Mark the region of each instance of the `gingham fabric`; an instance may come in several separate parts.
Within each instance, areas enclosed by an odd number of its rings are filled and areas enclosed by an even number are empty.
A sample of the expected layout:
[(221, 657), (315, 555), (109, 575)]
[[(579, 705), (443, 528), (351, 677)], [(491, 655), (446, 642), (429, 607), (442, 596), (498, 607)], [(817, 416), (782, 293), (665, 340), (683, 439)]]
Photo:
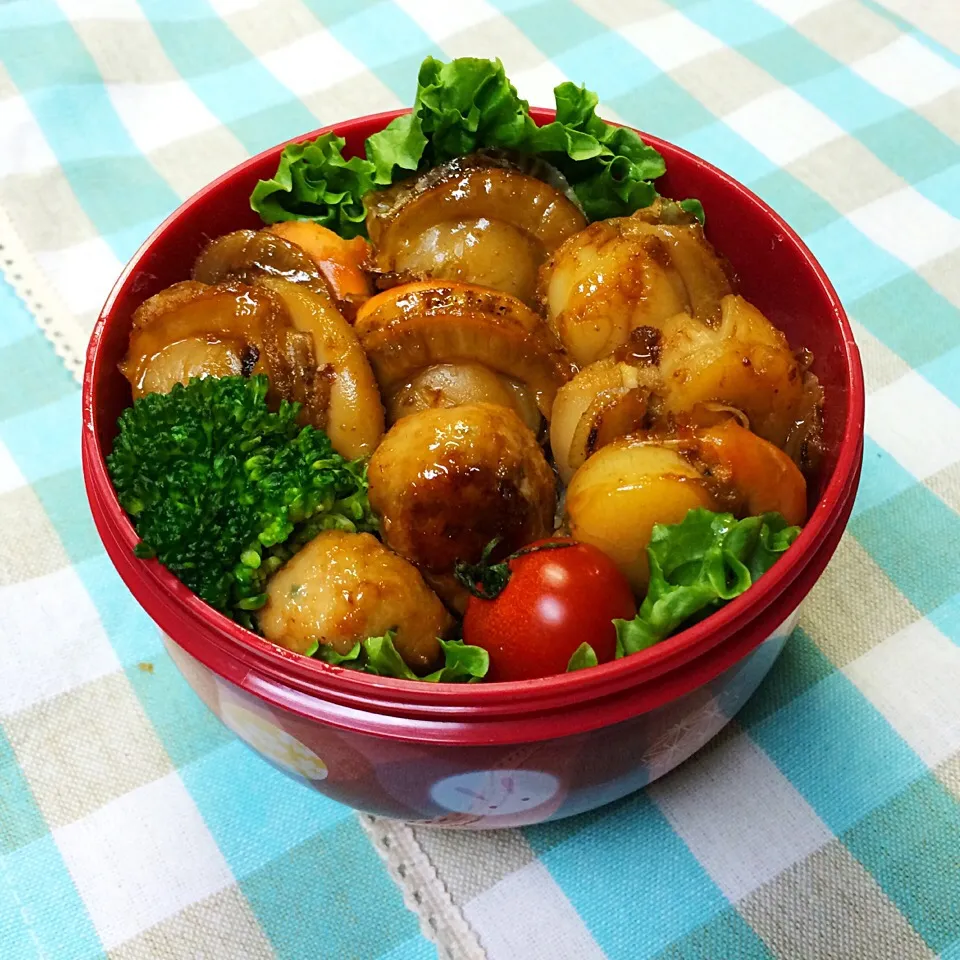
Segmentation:
[[(0, 327), (0, 958), (424, 958), (519, 960), (814, 958), (960, 958), (960, 225), (960, 9), (954, 0), (556, 0), (351, 1), (347, 0), (6, 0), (0, 8)], [(670, 139), (720, 165), (764, 197), (798, 229), (829, 272), (854, 321), (867, 375), (868, 405), (864, 478), (848, 533), (768, 680), (731, 726), (699, 756), (645, 791), (591, 815), (536, 828), (483, 835), (428, 831), (362, 818), (276, 774), (209, 716), (163, 652), (156, 629), (127, 594), (103, 553), (86, 508), (79, 468), (79, 350), (120, 267), (154, 226), (191, 192), (251, 153), (334, 120), (409, 103), (422, 57), (499, 56), (524, 97), (549, 105), (553, 84), (569, 77), (600, 92), (604, 114)]]

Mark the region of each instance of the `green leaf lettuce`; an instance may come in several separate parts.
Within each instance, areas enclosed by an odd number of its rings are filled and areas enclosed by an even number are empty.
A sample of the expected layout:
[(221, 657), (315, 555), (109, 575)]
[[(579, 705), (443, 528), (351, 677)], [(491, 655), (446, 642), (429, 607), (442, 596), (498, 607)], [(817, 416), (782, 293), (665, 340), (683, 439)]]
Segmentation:
[(788, 526), (779, 514), (773, 513), (736, 520), (732, 514), (697, 509), (690, 511), (680, 524), (655, 526), (648, 549), (650, 580), (647, 594), (634, 620), (614, 620), (618, 635), (617, 656), (623, 656), (640, 651), (661, 641), (687, 622), (707, 616), (726, 602), (745, 592), (768, 570), (799, 535), (800, 527)]
[(566, 81), (555, 88), (556, 120), (532, 131), (523, 149), (527, 152), (540, 154), (562, 172), (574, 190), (590, 221), (629, 214), (652, 203), (657, 194), (651, 181), (665, 174), (665, 163), (658, 151), (644, 143), (635, 131), (608, 124), (596, 115), (597, 94)]
[(583, 641), (571, 656), (565, 672), (572, 672), (590, 667), (594, 667), (598, 665), (598, 660), (595, 651), (589, 643)]
[(320, 644), (312, 654), (328, 663), (381, 676), (427, 682), (476, 682), (485, 676), (489, 667), (489, 656), (482, 648), (465, 644), (461, 641), (439, 641), (444, 655), (444, 665), (426, 676), (419, 676), (412, 671), (399, 654), (393, 642), (394, 632), (389, 630), (385, 635), (366, 639), (357, 643), (345, 654), (338, 654), (332, 647)]
[(361, 198), (373, 188), (373, 164), (361, 157), (343, 158), (342, 151), (346, 141), (328, 132), (312, 141), (288, 145), (282, 152), (278, 168), (272, 179), (258, 181), (250, 198), (250, 206), (268, 224), (286, 220), (312, 220), (347, 238), (365, 234), (365, 212)]
[(376, 183), (386, 185), (394, 181), (395, 168), (409, 172), (429, 168), (484, 147), (522, 149), (535, 128), (527, 102), (521, 99), (506, 76), (501, 61), (462, 57), (448, 63), (427, 56), (420, 67), (412, 112), (391, 122), (386, 129), (367, 140), (367, 156), (374, 163)]
[[(342, 158), (343, 140), (331, 134), (285, 148), (275, 177), (257, 184), (250, 203), (267, 223), (288, 219), (312, 219), (347, 237), (365, 234), (362, 198), (368, 191), (483, 148), (495, 148), (539, 155), (563, 172), (589, 220), (627, 215), (652, 203), (657, 194), (652, 182), (666, 171), (663, 157), (631, 130), (606, 123), (596, 115), (597, 94), (567, 81), (555, 87), (556, 120), (538, 128), (499, 60), (460, 58), (446, 63), (428, 56), (420, 66), (412, 112), (397, 118), (365, 142), (366, 158)], [(683, 201), (697, 206), (684, 208), (703, 216), (697, 201)]]

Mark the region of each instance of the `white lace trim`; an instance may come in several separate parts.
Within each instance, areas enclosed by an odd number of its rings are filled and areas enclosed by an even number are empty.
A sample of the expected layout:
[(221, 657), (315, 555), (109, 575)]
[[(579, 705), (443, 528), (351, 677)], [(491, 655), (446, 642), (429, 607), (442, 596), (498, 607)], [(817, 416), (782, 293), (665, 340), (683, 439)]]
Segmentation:
[(55, 351), (78, 382), (82, 381), (88, 336), (46, 278), (34, 258), (23, 243), (6, 213), (0, 208), (0, 272), (32, 314), (39, 328), (51, 343)]
[(421, 929), (425, 936), (437, 945), (440, 960), (486, 960), (486, 954), (474, 932), (455, 903), (432, 863), (416, 839), (410, 826), (406, 823), (360, 814), (360, 822), (395, 882), (403, 893), (406, 905), (419, 917)]

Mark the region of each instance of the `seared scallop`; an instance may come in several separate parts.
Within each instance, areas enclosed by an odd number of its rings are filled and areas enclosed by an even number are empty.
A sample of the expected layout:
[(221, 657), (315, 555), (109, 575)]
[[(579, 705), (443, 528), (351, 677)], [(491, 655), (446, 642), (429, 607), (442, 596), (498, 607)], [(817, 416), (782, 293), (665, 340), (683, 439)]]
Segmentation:
[(356, 328), (388, 405), (396, 393), (425, 369), (440, 364), (479, 364), (525, 388), (548, 419), (557, 388), (573, 374), (571, 365), (539, 318), (518, 299), (491, 289), (454, 282), (418, 282), (392, 288), (369, 300), (357, 314)]
[(478, 562), (486, 545), (498, 538), (500, 556), (551, 532), (555, 508), (555, 478), (532, 432), (511, 409), (485, 403), (421, 411), (400, 420), (389, 430), (369, 464), (369, 494), (371, 506), (381, 519), (381, 536), (390, 547), (417, 565), (451, 605), (462, 606), (465, 592), (457, 588), (451, 576), (457, 561)]
[(783, 451), (739, 424), (735, 418), (729, 416), (710, 427), (696, 430), (682, 429), (673, 434), (640, 433), (619, 438), (600, 449), (577, 470), (566, 493), (564, 524), (572, 537), (602, 549), (619, 567), (639, 595), (645, 590), (649, 575), (647, 547), (655, 524), (673, 524), (682, 521), (690, 509), (728, 510), (738, 517), (759, 515), (771, 511), (780, 513), (788, 524), (803, 524), (807, 510), (806, 482), (798, 467)]
[(658, 407), (657, 394), (661, 383), (659, 371), (654, 362), (638, 362), (635, 356), (618, 351), (616, 355), (596, 361), (586, 366), (558, 391), (554, 403), (550, 428), (551, 449), (561, 480), (568, 483), (576, 470), (594, 453), (606, 444), (619, 437), (653, 424)]
[(538, 268), (552, 251), (587, 224), (582, 212), (560, 189), (501, 160), (475, 155), (457, 159), (366, 198), (368, 232), (376, 248), (375, 267), (383, 273), (398, 274), (409, 279), (428, 278), (456, 280), (495, 288), (531, 304), (535, 297)]
[(204, 337), (192, 337), (173, 342), (163, 347), (146, 361), (132, 387), (133, 398), (137, 399), (149, 393), (167, 393), (178, 383), (186, 385), (194, 378), (237, 376), (243, 374), (247, 360), (253, 360), (255, 356), (250, 346), (237, 340), (223, 340), (214, 336)]
[(195, 261), (192, 274), (194, 280), (212, 284), (230, 279), (251, 282), (262, 276), (279, 277), (295, 283), (303, 283), (328, 293), (328, 285), (316, 261), (300, 246), (269, 230), (239, 230), (216, 238), (203, 249)]
[(388, 415), (391, 423), (403, 417), (427, 408), (448, 407), (481, 402), (492, 403), (513, 409), (531, 430), (538, 431), (541, 421), (541, 416), (534, 397), (526, 386), (497, 373), (482, 364), (471, 362), (438, 364), (428, 367), (414, 375), (389, 398)]
[(564, 524), (574, 539), (597, 546), (614, 561), (638, 595), (644, 595), (649, 577), (647, 547), (655, 523), (671, 524), (681, 522), (689, 510), (700, 507), (715, 510), (715, 501), (700, 471), (676, 450), (642, 437), (624, 437), (605, 446), (586, 461), (574, 475), (566, 494)]
[(546, 309), (548, 322), (573, 360), (582, 365), (608, 356), (627, 341), (632, 329), (644, 326), (659, 328), (665, 320), (683, 311), (706, 323), (719, 321), (721, 298), (733, 291), (728, 271), (705, 238), (701, 226), (695, 221), (684, 223), (650, 222), (650, 213), (640, 216), (622, 217), (596, 222), (566, 241), (541, 268), (539, 292)]
[(355, 332), (327, 295), (309, 287), (278, 278), (264, 277), (257, 282), (274, 292), (283, 303), (294, 329), (310, 338), (313, 365), (307, 375), (311, 378), (306, 392), (304, 411), (306, 420), (327, 432), (335, 450), (349, 459), (368, 456), (380, 440), (384, 427), (384, 413), (378, 388), (366, 356)]
[(288, 322), (282, 307), (270, 292), (235, 283), (211, 286), (187, 280), (167, 288), (144, 302), (135, 313), (127, 354), (119, 368), (130, 383), (134, 398), (153, 392), (167, 392), (177, 383), (187, 383), (191, 377), (220, 376), (240, 373), (269, 372), (281, 386), (289, 386), (291, 372), (286, 345)]
[(680, 417), (685, 414), (695, 422), (714, 405), (721, 404), (736, 408), (745, 414), (753, 431), (778, 446), (784, 446), (799, 424), (811, 420), (809, 385), (800, 361), (791, 349), (784, 334), (770, 323), (761, 312), (740, 296), (727, 296), (722, 299), (719, 323), (710, 326), (687, 314), (676, 315), (664, 324), (660, 369), (663, 380), (663, 412)]
[(440, 650), (438, 639), (448, 632), (453, 622), (438, 598), (426, 585), (416, 569), (369, 534), (330, 530), (322, 532), (308, 543), (268, 581), (267, 601), (257, 616), (264, 636), (281, 646), (302, 654), (316, 642), (327, 645), (344, 655), (359, 641), (395, 630), (394, 643), (397, 650), (413, 671), (426, 672), (437, 662)]

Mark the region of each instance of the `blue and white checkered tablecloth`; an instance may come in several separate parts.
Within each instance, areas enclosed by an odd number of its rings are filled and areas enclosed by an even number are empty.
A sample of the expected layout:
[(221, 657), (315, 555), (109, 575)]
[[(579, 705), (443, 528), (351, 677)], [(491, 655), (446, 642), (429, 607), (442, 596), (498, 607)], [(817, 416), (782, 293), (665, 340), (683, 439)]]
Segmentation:
[[(0, 354), (0, 958), (315, 958), (552, 960), (960, 958), (960, 159), (960, 8), (954, 0), (389, 0), (5, 0), (0, 6)], [(123, 264), (152, 228), (187, 195), (253, 152), (331, 121), (410, 103), (418, 64), (426, 54), (500, 56), (523, 97), (549, 105), (553, 85), (567, 77), (599, 91), (605, 115), (673, 140), (723, 167), (764, 197), (798, 229), (827, 269), (851, 314), (867, 371), (868, 407), (864, 477), (849, 531), (769, 679), (731, 727), (682, 769), (612, 807), (559, 824), (481, 835), (431, 832), (363, 818), (277, 775), (207, 714), (162, 650), (157, 630), (125, 591), (102, 551), (85, 504), (78, 459), (80, 354), (98, 308)]]

